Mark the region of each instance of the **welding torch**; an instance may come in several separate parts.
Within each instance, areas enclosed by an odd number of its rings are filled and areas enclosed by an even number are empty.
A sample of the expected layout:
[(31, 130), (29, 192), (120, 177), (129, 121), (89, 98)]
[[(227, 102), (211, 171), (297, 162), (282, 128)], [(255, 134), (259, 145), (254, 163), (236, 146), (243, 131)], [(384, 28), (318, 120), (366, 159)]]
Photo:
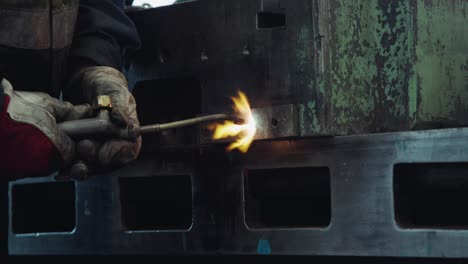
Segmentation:
[(141, 134), (159, 133), (163, 131), (184, 127), (192, 126), (203, 123), (225, 120), (232, 120), (236, 122), (241, 122), (234, 114), (216, 114), (197, 117), (189, 119), (166, 123), (141, 126), (135, 125), (129, 125), (125, 127), (116, 126), (110, 119), (110, 111), (112, 111), (112, 103), (109, 96), (98, 96), (97, 101), (97, 117), (72, 121), (69, 121), (58, 124), (58, 127), (68, 135), (73, 138), (116, 138), (130, 140), (136, 140)]
[[(127, 140), (136, 140), (141, 134), (159, 133), (163, 131), (179, 128), (192, 126), (203, 123), (226, 120), (230, 120), (237, 123), (244, 121), (233, 114), (227, 114), (225, 113), (202, 116), (168, 123), (145, 125), (146, 126), (130, 125), (125, 127), (119, 126), (113, 123), (110, 117), (110, 113), (112, 110), (112, 103), (109, 96), (98, 96), (96, 102), (95, 108), (97, 111), (97, 116), (93, 118), (69, 121), (58, 124), (59, 128), (69, 136), (74, 139), (108, 139), (117, 138)], [(87, 176), (88, 171), (88, 167), (83, 161), (79, 161), (71, 167), (71, 174), (74, 178), (83, 179)], [(56, 179), (68, 179), (68, 176), (61, 175)]]

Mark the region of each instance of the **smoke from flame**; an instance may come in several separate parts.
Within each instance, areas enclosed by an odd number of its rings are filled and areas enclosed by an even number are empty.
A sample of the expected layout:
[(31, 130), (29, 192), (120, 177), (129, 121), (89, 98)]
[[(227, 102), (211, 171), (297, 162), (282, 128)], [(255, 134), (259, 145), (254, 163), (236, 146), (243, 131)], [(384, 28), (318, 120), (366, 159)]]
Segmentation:
[(217, 140), (225, 138), (230, 138), (234, 137), (235, 141), (230, 144), (227, 148), (228, 151), (233, 151), (231, 150), (237, 149), (243, 153), (246, 153), (254, 139), (256, 131), (256, 123), (252, 114), (251, 108), (246, 96), (242, 91), (238, 91), (238, 97), (231, 97), (233, 103), (233, 108), (234, 112), (240, 119), (244, 120), (244, 124), (237, 124), (231, 121), (224, 121), (224, 123), (215, 125), (212, 129), (214, 129), (213, 139)]

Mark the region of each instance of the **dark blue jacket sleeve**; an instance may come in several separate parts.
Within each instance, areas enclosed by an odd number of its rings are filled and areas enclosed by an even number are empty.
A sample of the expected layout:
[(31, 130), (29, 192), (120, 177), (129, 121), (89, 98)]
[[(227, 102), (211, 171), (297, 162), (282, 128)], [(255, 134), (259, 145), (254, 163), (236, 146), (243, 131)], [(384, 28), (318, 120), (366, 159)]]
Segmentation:
[(72, 70), (84, 64), (94, 66), (109, 66), (121, 70), (122, 66), (124, 53), (129, 49), (137, 49), (140, 45), (140, 41), (137, 30), (133, 22), (129, 19), (125, 13), (125, 0), (80, 0), (78, 15), (75, 28), (75, 32), (70, 52), (70, 66)]

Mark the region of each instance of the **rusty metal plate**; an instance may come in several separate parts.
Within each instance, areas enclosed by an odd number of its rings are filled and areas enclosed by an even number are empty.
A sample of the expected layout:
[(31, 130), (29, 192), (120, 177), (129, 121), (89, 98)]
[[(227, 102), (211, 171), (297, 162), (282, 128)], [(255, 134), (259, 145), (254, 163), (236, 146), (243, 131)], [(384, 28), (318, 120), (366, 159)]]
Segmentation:
[[(297, 106), (291, 104), (259, 108), (252, 109), (252, 113), (256, 122), (257, 131), (255, 136), (255, 140), (286, 138), (298, 136), (298, 123)], [(218, 140), (212, 140), (212, 131), (207, 129), (201, 128), (200, 133), (200, 144), (217, 143), (224, 143), (232, 141), (234, 138), (229, 138)]]
[(296, 106), (292, 104), (286, 105), (274, 106), (266, 108), (261, 108), (253, 109), (252, 113), (257, 124), (257, 132), (255, 138), (256, 140), (263, 139), (270, 139), (290, 137), (298, 136), (298, 132), (297, 111)]

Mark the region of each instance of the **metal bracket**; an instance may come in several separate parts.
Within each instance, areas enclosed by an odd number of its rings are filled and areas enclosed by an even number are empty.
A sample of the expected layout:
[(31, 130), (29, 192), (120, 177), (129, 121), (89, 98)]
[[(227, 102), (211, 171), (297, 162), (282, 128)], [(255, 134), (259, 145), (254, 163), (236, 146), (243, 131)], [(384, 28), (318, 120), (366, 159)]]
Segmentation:
[(255, 138), (256, 140), (265, 139), (270, 139), (291, 137), (298, 136), (298, 118), (296, 106), (292, 104), (287, 104), (289, 105), (271, 106), (273, 107), (252, 109), (252, 113), (256, 121), (257, 125), (257, 132)]
[[(286, 105), (281, 105), (262, 108), (256, 108), (252, 109), (252, 113), (256, 122), (257, 130), (255, 140), (286, 138), (299, 136), (297, 107), (293, 104), (288, 104)], [(232, 141), (232, 139), (218, 140), (215, 141), (211, 138), (212, 132), (208, 130), (201, 130), (200, 135), (200, 143), (203, 144), (216, 143), (214, 142), (223, 143)]]

